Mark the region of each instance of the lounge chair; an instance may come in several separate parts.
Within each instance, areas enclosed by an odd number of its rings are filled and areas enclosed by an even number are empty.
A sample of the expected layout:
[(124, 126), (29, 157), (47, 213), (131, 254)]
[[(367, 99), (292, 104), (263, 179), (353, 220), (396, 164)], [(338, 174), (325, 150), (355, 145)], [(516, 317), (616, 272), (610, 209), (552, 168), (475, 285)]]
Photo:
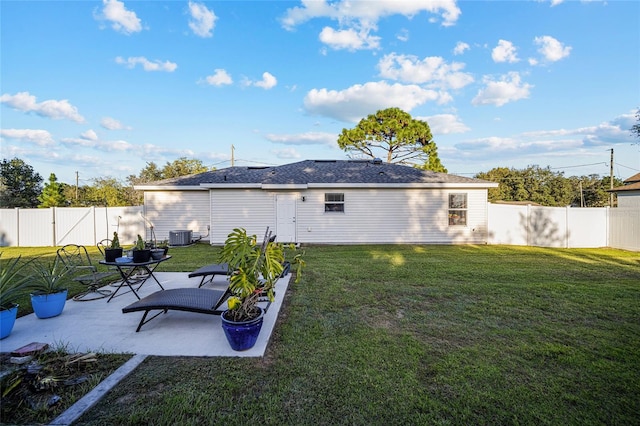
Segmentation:
[[(227, 307), (223, 304), (231, 294), (229, 287), (225, 290), (217, 290), (197, 288), (181, 288), (177, 289), (170, 289), (156, 292), (122, 309), (123, 313), (144, 311), (144, 314), (135, 332), (140, 332), (141, 327), (163, 313), (167, 313), (170, 310), (174, 310), (214, 315), (221, 315)], [(148, 318), (149, 313), (156, 310), (161, 311)]]
[[(204, 266), (192, 272), (188, 276), (189, 278), (198, 277), (202, 277), (201, 281), (198, 288), (202, 287), (206, 283), (212, 282), (216, 275), (230, 275), (229, 266), (227, 263), (222, 263), (220, 264), (212, 264)], [(210, 278), (207, 280), (208, 276)]]

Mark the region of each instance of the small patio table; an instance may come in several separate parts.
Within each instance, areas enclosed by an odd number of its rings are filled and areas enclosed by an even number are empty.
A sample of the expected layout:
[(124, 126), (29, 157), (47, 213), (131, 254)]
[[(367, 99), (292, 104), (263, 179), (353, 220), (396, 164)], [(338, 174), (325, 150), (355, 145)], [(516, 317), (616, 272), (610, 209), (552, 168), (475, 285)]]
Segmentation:
[[(146, 262), (108, 262), (104, 260), (98, 262), (103, 265), (115, 266), (122, 277), (122, 284), (118, 286), (111, 296), (107, 301), (107, 303), (113, 299), (121, 288), (127, 285), (132, 293), (140, 300), (140, 297), (137, 292), (148, 279), (153, 278), (163, 291), (163, 287), (154, 275), (154, 271), (160, 263), (171, 259), (171, 255), (167, 255), (159, 259), (151, 259)], [(135, 271), (143, 272), (141, 274), (134, 276)], [(121, 293), (120, 295), (127, 294), (125, 293)]]

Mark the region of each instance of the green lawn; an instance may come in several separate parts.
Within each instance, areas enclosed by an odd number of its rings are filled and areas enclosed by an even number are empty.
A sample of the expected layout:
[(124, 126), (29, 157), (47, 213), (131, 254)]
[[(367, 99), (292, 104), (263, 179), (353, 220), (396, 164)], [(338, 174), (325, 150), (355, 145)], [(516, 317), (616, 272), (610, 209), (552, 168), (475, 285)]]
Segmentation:
[[(475, 425), (522, 424), (580, 425), (597, 424), (626, 425), (640, 423), (640, 254), (610, 249), (551, 249), (503, 246), (330, 246), (305, 248), (307, 267), (300, 285), (291, 285), (265, 358), (149, 358), (80, 420), (80, 425), (135, 424), (173, 425), (232, 424), (358, 425), (455, 424)], [(216, 249), (200, 245), (169, 250), (176, 260), (165, 265), (185, 272), (214, 261)]]

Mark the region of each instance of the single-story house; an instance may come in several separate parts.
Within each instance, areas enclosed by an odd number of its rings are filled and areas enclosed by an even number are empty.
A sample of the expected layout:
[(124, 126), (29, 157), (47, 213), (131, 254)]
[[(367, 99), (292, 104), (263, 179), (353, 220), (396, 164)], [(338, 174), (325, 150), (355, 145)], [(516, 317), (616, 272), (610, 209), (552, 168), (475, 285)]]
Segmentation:
[(181, 231), (193, 232), (193, 239), (200, 238), (214, 245), (223, 244), (230, 231), (236, 227), (244, 227), (249, 232), (261, 237), (267, 226), (276, 234), (278, 241), (308, 244), (413, 243), (420, 244), (487, 243), (487, 189), (499, 186), (492, 182), (449, 174), (422, 170), (408, 166), (386, 163), (376, 159), (371, 161), (359, 160), (309, 160), (273, 167), (233, 167), (139, 185), (134, 188), (144, 192), (144, 215), (153, 226), (156, 239), (170, 239)]
[(608, 191), (617, 193), (618, 208), (634, 207), (640, 210), (640, 172), (623, 181), (623, 186), (613, 188)]

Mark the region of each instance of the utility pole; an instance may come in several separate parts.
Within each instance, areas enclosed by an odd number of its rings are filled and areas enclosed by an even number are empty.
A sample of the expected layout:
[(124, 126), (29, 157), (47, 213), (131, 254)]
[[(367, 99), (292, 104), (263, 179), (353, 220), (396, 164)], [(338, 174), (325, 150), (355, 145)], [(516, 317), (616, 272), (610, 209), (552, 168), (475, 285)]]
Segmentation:
[(76, 203), (78, 200), (78, 193), (79, 175), (77, 170), (76, 172), (76, 189), (75, 193)]
[[(614, 183), (614, 150), (613, 148), (609, 151), (611, 151), (610, 160), (610, 190), (612, 190), (614, 186), (613, 181)], [(610, 191), (610, 207), (613, 207), (613, 193), (614, 192)]]
[(580, 194), (581, 202), (581, 207), (585, 207), (583, 190), (582, 186), (582, 182), (580, 180), (579, 185)]
[(234, 146), (232, 143), (231, 148), (231, 167), (234, 167)]

